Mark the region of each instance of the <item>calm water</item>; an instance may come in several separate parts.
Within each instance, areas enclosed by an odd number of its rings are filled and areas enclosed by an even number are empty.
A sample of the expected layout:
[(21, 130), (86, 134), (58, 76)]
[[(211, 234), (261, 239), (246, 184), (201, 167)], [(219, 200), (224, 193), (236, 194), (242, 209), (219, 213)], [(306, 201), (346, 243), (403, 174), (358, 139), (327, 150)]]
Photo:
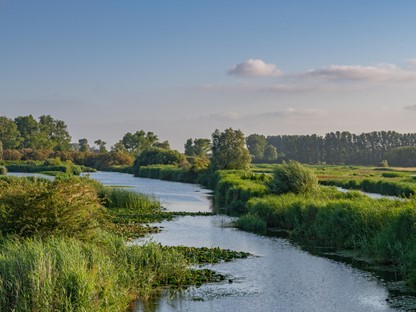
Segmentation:
[[(240, 231), (227, 226), (232, 219), (226, 216), (192, 217), (180, 217), (173, 221), (160, 223), (164, 228), (161, 233), (151, 235), (148, 239), (167, 245), (177, 245), (219, 247), (242, 251), (248, 251), (256, 256), (247, 259), (207, 266), (229, 277), (226, 282), (207, 285), (197, 288), (192, 288), (177, 296), (162, 296), (148, 311), (257, 311), (396, 311), (387, 304), (388, 293), (383, 284), (372, 275), (342, 263), (309, 254), (284, 239), (266, 237)], [(90, 176), (108, 185), (128, 186), (137, 191), (156, 194), (169, 210), (196, 211), (208, 211), (212, 209), (209, 192), (194, 185), (138, 178), (126, 174), (97, 172)], [(139, 307), (137, 311), (142, 311), (144, 307)]]

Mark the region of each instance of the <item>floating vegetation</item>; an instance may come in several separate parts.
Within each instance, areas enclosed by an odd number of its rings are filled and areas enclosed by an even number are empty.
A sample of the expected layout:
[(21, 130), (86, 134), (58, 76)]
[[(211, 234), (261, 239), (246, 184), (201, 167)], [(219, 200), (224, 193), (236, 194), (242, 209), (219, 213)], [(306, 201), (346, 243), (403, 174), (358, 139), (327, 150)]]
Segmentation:
[(251, 254), (247, 252), (243, 252), (235, 251), (227, 249), (222, 249), (218, 247), (210, 247), (212, 248), (204, 247), (196, 247), (178, 246), (168, 247), (163, 247), (168, 249), (168, 250), (172, 249), (178, 252), (183, 255), (185, 259), (192, 263), (197, 264), (203, 264), (210, 263), (210, 264), (222, 262), (228, 262), (236, 259), (248, 258)]

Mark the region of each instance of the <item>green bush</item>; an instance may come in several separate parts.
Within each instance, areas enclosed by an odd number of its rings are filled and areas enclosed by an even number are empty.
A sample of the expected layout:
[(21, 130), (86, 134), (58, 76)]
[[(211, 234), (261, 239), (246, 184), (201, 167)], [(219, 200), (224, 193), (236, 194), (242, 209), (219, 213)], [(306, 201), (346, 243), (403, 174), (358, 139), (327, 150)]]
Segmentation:
[(36, 235), (44, 236), (57, 235), (67, 235), (87, 239), (94, 235), (94, 230), (97, 226), (97, 221), (100, 215), (100, 205), (96, 190), (87, 178), (56, 178), (53, 182), (42, 179), (26, 179), (12, 178), (5, 180), (0, 180), (0, 233), (5, 234), (15, 234), (26, 237)]
[(295, 161), (290, 161), (288, 162), (276, 167), (274, 173), (273, 179), (271, 183), (271, 191), (276, 194), (281, 194), (285, 193), (292, 192), (296, 194), (310, 192), (316, 190), (318, 186), (318, 180), (316, 176), (313, 171), (305, 167), (299, 163)]
[(7, 168), (3, 166), (0, 166), (0, 175), (6, 175), (7, 173)]

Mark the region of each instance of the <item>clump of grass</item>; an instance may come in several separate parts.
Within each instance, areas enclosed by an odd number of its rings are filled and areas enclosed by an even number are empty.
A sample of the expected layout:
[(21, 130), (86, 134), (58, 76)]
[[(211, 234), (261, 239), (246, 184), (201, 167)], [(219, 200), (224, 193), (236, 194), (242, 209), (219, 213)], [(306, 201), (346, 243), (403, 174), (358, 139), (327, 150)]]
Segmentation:
[(135, 210), (141, 213), (152, 213), (161, 211), (161, 203), (155, 196), (139, 193), (132, 191), (123, 189), (115, 188), (104, 188), (100, 193), (100, 197), (104, 198), (104, 205), (109, 208), (124, 208), (130, 210)]
[(256, 215), (254, 214), (246, 214), (242, 216), (235, 222), (235, 226), (240, 229), (251, 232), (258, 233), (262, 234), (266, 232), (267, 228), (267, 225), (265, 221)]

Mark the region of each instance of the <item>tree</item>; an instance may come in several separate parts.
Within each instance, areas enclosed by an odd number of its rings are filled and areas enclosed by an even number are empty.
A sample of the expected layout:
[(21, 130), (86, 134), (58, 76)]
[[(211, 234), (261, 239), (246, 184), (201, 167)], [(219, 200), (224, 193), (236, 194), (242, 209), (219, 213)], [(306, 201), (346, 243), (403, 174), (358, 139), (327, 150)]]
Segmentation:
[(98, 146), (100, 154), (101, 153), (106, 153), (108, 152), (105, 146), (108, 143), (104, 141), (101, 140), (101, 139), (97, 139), (99, 140), (94, 141), (94, 145), (95, 144)]
[(88, 140), (85, 138), (81, 139), (80, 138), (78, 142), (79, 146), (79, 151), (82, 152), (86, 152), (90, 150), (89, 143), (88, 145)]
[(207, 157), (211, 149), (211, 141), (208, 139), (200, 138), (192, 140), (192, 138), (191, 138), (186, 141), (186, 142), (184, 146), (185, 150), (185, 155), (190, 156), (198, 156)]
[(271, 162), (277, 160), (278, 156), (277, 150), (274, 146), (270, 145), (268, 145), (265, 147), (263, 159), (266, 161)]
[(142, 130), (134, 132), (134, 134), (129, 132), (125, 134), (120, 142), (121, 142), (126, 150), (137, 155), (138, 155), (145, 150), (150, 148), (158, 141), (158, 137), (152, 132), (148, 132), (146, 133)]
[(168, 141), (166, 140), (162, 142), (157, 142), (153, 143), (153, 145), (151, 146), (158, 148), (169, 150), (170, 149), (170, 145)]
[(68, 134), (67, 126), (64, 121), (52, 118), (50, 115), (42, 115), (39, 119), (39, 124), (38, 122), (39, 130), (39, 137), (43, 140), (42, 148), (48, 148), (52, 149), (56, 151), (61, 151), (68, 150), (70, 147), (71, 136)]
[(16, 149), (20, 142), (19, 136), (19, 132), (17, 128), (16, 124), (13, 120), (8, 118), (5, 116), (0, 116), (0, 141), (1, 141), (3, 145), (3, 149)]
[(243, 132), (239, 130), (233, 130), (232, 128), (228, 128), (223, 132), (221, 132), (217, 129), (212, 135), (212, 165), (215, 170), (228, 169), (248, 169), (251, 159), (249, 152), (245, 147), (245, 140)]
[(35, 118), (31, 115), (27, 116), (19, 116), (15, 118), (15, 122), (18, 130), (20, 134), (21, 141), (18, 148), (31, 148), (35, 149), (39, 147), (39, 130), (38, 123)]
[(247, 147), (254, 160), (259, 160), (263, 159), (265, 148), (267, 143), (267, 139), (264, 135), (252, 134), (247, 137), (246, 141)]

